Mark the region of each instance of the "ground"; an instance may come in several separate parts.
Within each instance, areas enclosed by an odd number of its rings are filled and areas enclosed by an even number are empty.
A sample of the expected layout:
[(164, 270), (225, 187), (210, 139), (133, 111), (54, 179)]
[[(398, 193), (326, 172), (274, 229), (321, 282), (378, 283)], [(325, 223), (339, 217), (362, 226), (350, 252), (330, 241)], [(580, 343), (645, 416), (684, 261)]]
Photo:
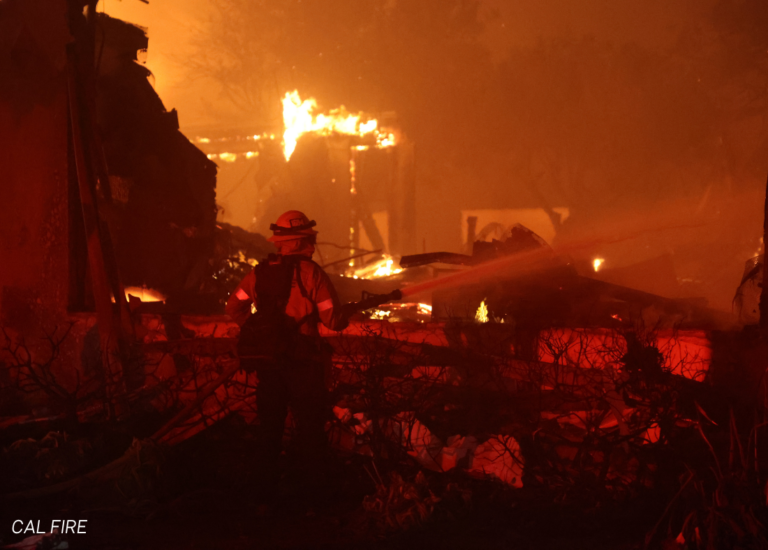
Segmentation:
[[(663, 501), (651, 495), (614, 506), (588, 507), (552, 502), (551, 496), (529, 487), (514, 490), (497, 483), (475, 480), (459, 475), (427, 474), (428, 485), (438, 493), (451, 481), (471, 495), (471, 504), (461, 503), (436, 507), (434, 512), (424, 523), (407, 528), (384, 529), (379, 522), (382, 517), (363, 510), (363, 499), (377, 490), (365, 467), (370, 465), (368, 458), (356, 456), (340, 457), (324, 479), (326, 489), (322, 499), (313, 498), (304, 484), (292, 482), (302, 465), (285, 465), (281, 489), (281, 502), (271, 514), (263, 516), (258, 513), (251, 473), (258, 467), (253, 458), (258, 439), (236, 422), (225, 422), (168, 451), (150, 488), (133, 497), (129, 485), (122, 484), (126, 496), (103, 499), (88, 489), (43, 500), (4, 503), (1, 515), (3, 543), (17, 542), (21, 537), (10, 534), (11, 520), (21, 518), (41, 519), (43, 526), (53, 518), (88, 519), (86, 535), (69, 536), (70, 549), (108, 550), (151, 549), (310, 549), (395, 548), (564, 549), (617, 550), (641, 548), (645, 535), (663, 511)], [(400, 473), (407, 479), (416, 471), (415, 466), (404, 465)]]

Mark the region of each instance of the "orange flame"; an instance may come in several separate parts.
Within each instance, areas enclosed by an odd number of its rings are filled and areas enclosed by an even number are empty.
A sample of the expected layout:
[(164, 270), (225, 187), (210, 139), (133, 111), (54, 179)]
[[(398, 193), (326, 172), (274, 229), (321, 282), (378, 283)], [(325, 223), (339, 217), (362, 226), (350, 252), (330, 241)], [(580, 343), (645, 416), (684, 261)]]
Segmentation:
[(601, 268), (604, 262), (604, 259), (600, 258), (595, 258), (593, 261), (593, 267), (595, 272), (598, 272)]
[(351, 271), (347, 276), (359, 279), (369, 279), (385, 277), (397, 274), (403, 271), (403, 269), (395, 266), (395, 259), (388, 255), (384, 254), (381, 259), (373, 263)]
[(125, 287), (124, 290), (126, 298), (128, 301), (130, 294), (138, 298), (143, 302), (163, 302), (166, 300), (166, 296), (162, 293), (160, 291), (145, 287)]
[(361, 112), (356, 115), (348, 113), (343, 106), (338, 109), (333, 109), (327, 114), (313, 114), (318, 105), (313, 97), (302, 101), (297, 90), (286, 93), (282, 101), (283, 105), (283, 120), (285, 129), (283, 136), (283, 147), (285, 159), (289, 160), (301, 135), (308, 133), (315, 133), (319, 135), (328, 135), (332, 133), (362, 136), (374, 135), (376, 142), (376, 147), (380, 148), (393, 146), (395, 142), (394, 135), (380, 130), (376, 119), (366, 118)]

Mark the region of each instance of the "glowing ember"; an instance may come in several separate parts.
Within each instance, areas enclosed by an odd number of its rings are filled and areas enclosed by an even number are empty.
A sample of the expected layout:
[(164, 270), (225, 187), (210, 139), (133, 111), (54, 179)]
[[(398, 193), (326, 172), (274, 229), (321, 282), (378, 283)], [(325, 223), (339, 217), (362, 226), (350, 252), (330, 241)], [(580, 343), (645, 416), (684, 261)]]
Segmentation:
[(601, 258), (597, 258), (593, 260), (593, 267), (595, 272), (598, 272), (605, 260)]
[(129, 295), (139, 298), (143, 302), (163, 302), (166, 300), (166, 296), (156, 290), (143, 287), (125, 287), (124, 290), (127, 300), (130, 300)]
[(395, 141), (394, 134), (390, 133), (385, 134), (383, 133), (377, 133), (377, 147), (382, 148), (390, 147), (395, 145)]
[(432, 306), (428, 304), (418, 303), (401, 302), (399, 303), (394, 303), (386, 304), (386, 307), (390, 310), (404, 309), (408, 309), (415, 308), (419, 314), (430, 315), (432, 312)]
[(284, 125), (283, 144), (285, 159), (289, 160), (301, 135), (308, 133), (315, 133), (319, 135), (328, 135), (332, 133), (362, 136), (373, 135), (376, 139), (376, 147), (389, 147), (394, 145), (394, 134), (381, 132), (378, 127), (378, 121), (374, 119), (363, 120), (364, 115), (360, 114), (355, 115), (348, 113), (344, 107), (332, 110), (327, 114), (313, 114), (318, 105), (313, 97), (302, 101), (296, 89), (292, 92), (287, 92), (283, 100), (283, 117)]
[(385, 319), (391, 315), (391, 311), (377, 309), (372, 312), (370, 319), (379, 320)]
[(475, 316), (475, 320), (482, 323), (485, 323), (489, 322), (488, 309), (485, 300), (483, 300), (478, 308)]
[(239, 158), (251, 159), (259, 156), (259, 151), (249, 151), (247, 152), (238, 154), (226, 152), (218, 154), (213, 153), (206, 155), (208, 159), (213, 160), (219, 159), (219, 160), (230, 163), (235, 162)]
[[(254, 266), (258, 265), (258, 261), (254, 258), (247, 257), (244, 251), (239, 249), (238, 254), (238, 258), (241, 263), (246, 263), (252, 266)], [(237, 267), (233, 265), (232, 267)]]
[(409, 302), (396, 302), (381, 305), (379, 308), (367, 310), (366, 315), (370, 320), (380, 320), (390, 322), (414, 322), (423, 323), (431, 321), (432, 310), (432, 306), (428, 304)]
[(431, 315), (432, 313), (432, 306), (427, 304), (419, 303), (417, 307), (418, 311), (418, 313), (426, 315)]

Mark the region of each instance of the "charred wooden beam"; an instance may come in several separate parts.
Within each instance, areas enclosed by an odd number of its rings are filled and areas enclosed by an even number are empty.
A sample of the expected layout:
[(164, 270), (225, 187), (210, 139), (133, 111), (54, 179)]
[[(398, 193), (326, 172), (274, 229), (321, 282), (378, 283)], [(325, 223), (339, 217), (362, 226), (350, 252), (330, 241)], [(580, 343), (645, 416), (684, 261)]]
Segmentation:
[(77, 58), (74, 43), (67, 48), (67, 75), (71, 132), (75, 164), (87, 246), (92, 286), (98, 322), (103, 366), (107, 380), (106, 388), (108, 406), (111, 417), (120, 412), (115, 409), (114, 397), (124, 393), (124, 383), (122, 373), (122, 366), (119, 360), (119, 344), (122, 339), (119, 327), (114, 321), (112, 310), (110, 284), (107, 272), (103, 246), (102, 229), (100, 221), (91, 168), (86, 159), (86, 150), (84, 146), (81, 113), (81, 96), (78, 84), (77, 71)]
[(768, 238), (768, 183), (766, 189), (766, 196), (764, 210), (764, 222), (763, 245), (763, 274), (762, 287), (759, 305), (760, 319), (759, 323), (761, 336), (765, 339), (768, 339), (768, 293), (766, 290), (768, 283), (768, 269), (766, 269), (766, 251), (768, 248), (766, 239)]

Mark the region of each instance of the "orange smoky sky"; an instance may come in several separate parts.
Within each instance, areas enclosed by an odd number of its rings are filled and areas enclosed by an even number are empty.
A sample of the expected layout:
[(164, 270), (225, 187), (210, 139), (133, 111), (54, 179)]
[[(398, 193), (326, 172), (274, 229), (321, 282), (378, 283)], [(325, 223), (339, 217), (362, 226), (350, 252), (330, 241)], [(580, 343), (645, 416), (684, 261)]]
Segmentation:
[[(501, 59), (510, 47), (535, 45), (538, 41), (560, 37), (577, 38), (588, 36), (619, 43), (634, 42), (649, 47), (665, 48), (671, 43), (682, 24), (704, 12), (710, 1), (683, 0), (671, 2), (660, 0), (635, 0), (616, 2), (605, 0), (483, 0), (481, 4), (485, 27), (483, 40), (496, 59)], [(193, 42), (216, 0), (150, 0), (149, 5), (137, 0), (101, 0), (97, 8), (111, 16), (146, 27), (149, 38), (149, 50), (146, 64), (154, 76), (154, 86), (168, 109), (176, 108), (179, 112), (182, 129), (242, 122), (242, 114), (221, 96), (218, 85), (190, 75), (188, 61), (195, 53)]]
[[(479, 0), (478, 21), (452, 35), (452, 17), (470, 2), (436, 3), (431, 0), (390, 0), (376, 4), (398, 13), (399, 35), (388, 25), (370, 41), (347, 40), (338, 55), (316, 60), (338, 39), (327, 30), (345, 15), (337, 31), (348, 37), (350, 28), (367, 29), (352, 11), (354, 1), (321, 4), (349, 8), (339, 15), (302, 8), (276, 20), (288, 30), (270, 41), (269, 3), (253, 4), (264, 11), (240, 15), (246, 0), (101, 0), (100, 11), (146, 28), (149, 39), (147, 66), (154, 75), (154, 85), (167, 109), (177, 109), (182, 130), (189, 138), (250, 128), (279, 133), (279, 101), (275, 101), (275, 112), (257, 115), (251, 106), (237, 108), (221, 89), (237, 77), (275, 83), (275, 95), (286, 93), (263, 65), (244, 63), (215, 83), (194, 70), (197, 55), (221, 68), (215, 49), (208, 57), (202, 37), (214, 40), (235, 35), (235, 58), (250, 61), (238, 47), (253, 37), (250, 26), (260, 24), (265, 41), (254, 40), (266, 60), (299, 59), (290, 77), (304, 97), (316, 97), (322, 111), (342, 105), (368, 113), (394, 112), (405, 135), (416, 145), (416, 238), (420, 251), (465, 250), (467, 212), (536, 209), (549, 220), (544, 210), (569, 209), (551, 244), (563, 253), (606, 258), (606, 268), (629, 266), (661, 256), (673, 257), (678, 280), (689, 282), (691, 296), (706, 296), (714, 306), (728, 310), (746, 262), (759, 249), (765, 179), (765, 113), (744, 105), (743, 97), (764, 94), (764, 49), (759, 25), (750, 25), (753, 12), (741, 12), (740, 29), (720, 25), (717, 6), (737, 10), (745, 3), (711, 0)], [(256, 229), (258, 192), (246, 165), (220, 164), (217, 193), (223, 221)], [(427, 30), (434, 17), (417, 22), (421, 12), (446, 17)], [(309, 26), (299, 17), (311, 13), (314, 35), (302, 34)], [(227, 33), (234, 19), (241, 34)], [(210, 24), (224, 13), (224, 23), (217, 27)], [(290, 56), (274, 50), (289, 44)], [(381, 17), (382, 11), (370, 11), (364, 17)]]

